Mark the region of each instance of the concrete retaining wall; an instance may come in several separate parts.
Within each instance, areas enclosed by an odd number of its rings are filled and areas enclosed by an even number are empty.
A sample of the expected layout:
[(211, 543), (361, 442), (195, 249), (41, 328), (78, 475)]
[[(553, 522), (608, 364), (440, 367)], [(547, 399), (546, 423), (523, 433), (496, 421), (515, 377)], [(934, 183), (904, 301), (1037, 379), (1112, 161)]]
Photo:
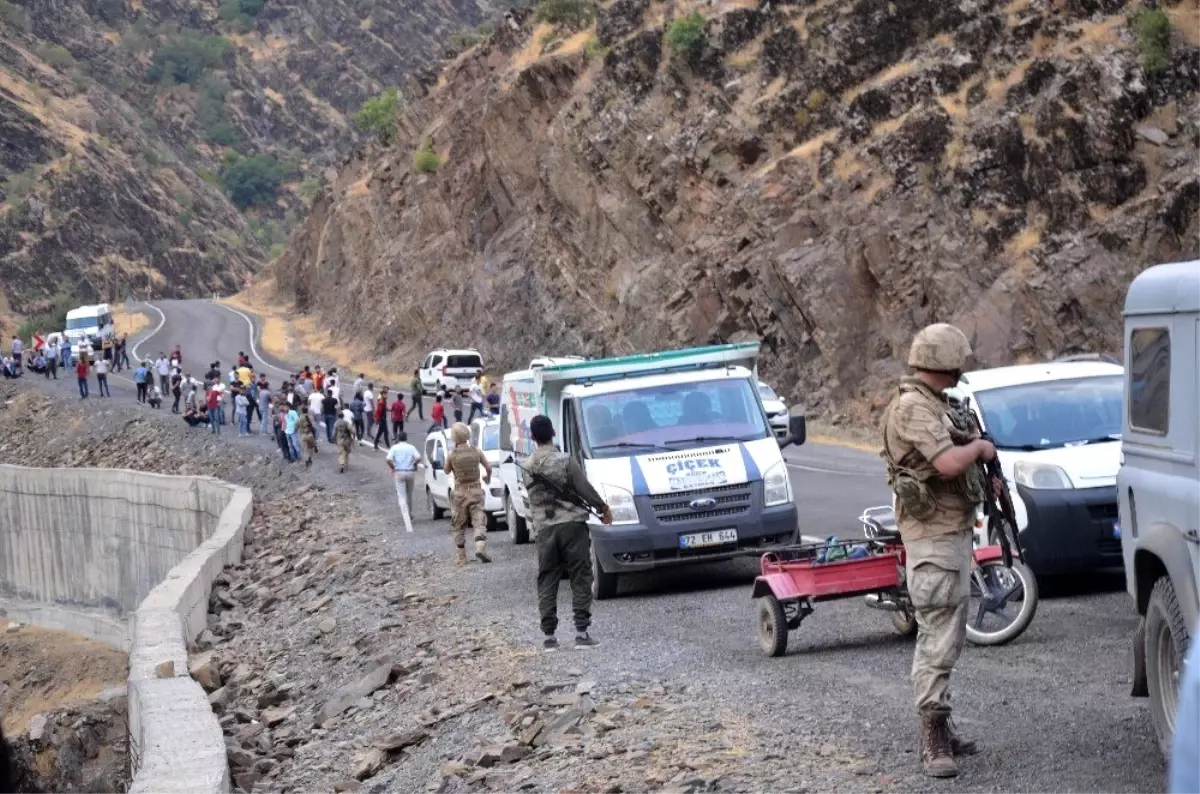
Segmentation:
[[(52, 628), (61, 628), (112, 644), (130, 653), (129, 696), (130, 733), (137, 762), (132, 792), (227, 791), (231, 786), (222, 732), (202, 690), (188, 675), (186, 645), (205, 628), (209, 593), (213, 579), (225, 565), (239, 561), (252, 506), (250, 491), (207, 477), (174, 477), (119, 470), (75, 469), (37, 469), (0, 465), (0, 604), (12, 618)], [(172, 661), (174, 676), (158, 679), (158, 667)]]

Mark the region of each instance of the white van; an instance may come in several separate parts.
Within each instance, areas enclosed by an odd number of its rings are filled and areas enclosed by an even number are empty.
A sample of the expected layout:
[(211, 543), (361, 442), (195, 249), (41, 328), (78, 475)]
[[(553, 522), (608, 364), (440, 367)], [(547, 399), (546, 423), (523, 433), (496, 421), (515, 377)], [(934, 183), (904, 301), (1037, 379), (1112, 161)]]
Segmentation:
[(67, 312), (65, 334), (74, 349), (79, 350), (81, 345), (90, 344), (93, 350), (101, 350), (104, 342), (112, 337), (115, 332), (114, 321), (107, 303), (90, 306), (81, 306)]
[(1079, 356), (1038, 364), (1013, 366), (969, 372), (947, 394), (952, 397), (968, 398), (984, 430), (994, 439), (1013, 500), (1025, 560), (1037, 575), (1121, 567), (1121, 548), (1117, 525), (1116, 477), (1119, 464), (1123, 370), (1119, 364), (1096, 356)]
[(599, 599), (616, 595), (618, 574), (665, 566), (725, 559), (792, 543), (797, 534), (797, 511), (781, 447), (804, 441), (804, 417), (792, 417), (793, 434), (779, 442), (773, 436), (757, 387), (758, 342), (550, 365), (504, 376), (500, 444), (508, 454), (501, 466), (510, 531), (519, 543), (528, 539), (528, 511), (518, 465), (535, 450), (528, 423), (538, 413), (552, 418), (560, 448), (579, 460), (589, 479), (612, 508), (614, 522), (608, 527), (592, 519), (594, 594)]
[[(439, 520), (452, 510), (454, 483), (454, 476), (445, 474), (444, 468), (447, 455), (453, 444), (448, 431), (437, 431), (428, 435), (425, 442), (424, 457), (429, 463), (424, 470), (427, 503), (434, 519)], [(498, 521), (503, 515), (504, 504), (502, 499), (503, 485), (499, 478), (499, 474), (493, 462), (493, 476), (490, 484), (484, 484), (484, 510), (487, 515), (487, 531), (495, 531), (498, 527)], [(484, 476), (484, 470), (481, 465), (481, 482)]]
[(424, 389), (431, 393), (443, 389), (468, 389), (476, 375), (483, 374), (483, 360), (478, 351), (471, 349), (439, 349), (431, 352), (421, 364), (418, 374)]
[(1123, 413), (1122, 461), (1118, 479), (1120, 525), (1127, 588), (1142, 618), (1134, 642), (1134, 696), (1149, 696), (1152, 722), (1165, 756), (1169, 751), (1175, 729), (1178, 687), (1189, 642), (1195, 642), (1200, 609), (1200, 378), (1200, 261), (1155, 266), (1141, 273), (1130, 286), (1124, 307), (1125, 377), (1126, 409)]

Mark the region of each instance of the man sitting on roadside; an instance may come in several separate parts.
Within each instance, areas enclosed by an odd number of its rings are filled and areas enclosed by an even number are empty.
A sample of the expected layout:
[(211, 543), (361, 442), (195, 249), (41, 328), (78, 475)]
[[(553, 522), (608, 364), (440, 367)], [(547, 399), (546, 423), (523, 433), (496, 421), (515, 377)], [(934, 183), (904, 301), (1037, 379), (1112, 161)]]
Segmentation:
[(184, 421), (191, 427), (207, 426), (208, 422), (208, 418), (206, 410), (196, 408), (190, 403), (183, 415)]

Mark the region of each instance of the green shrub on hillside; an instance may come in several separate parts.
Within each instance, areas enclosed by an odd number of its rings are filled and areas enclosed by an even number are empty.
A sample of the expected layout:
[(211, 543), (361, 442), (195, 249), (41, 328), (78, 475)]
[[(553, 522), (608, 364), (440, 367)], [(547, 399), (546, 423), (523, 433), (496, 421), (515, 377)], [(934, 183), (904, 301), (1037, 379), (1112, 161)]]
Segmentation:
[(1148, 75), (1155, 76), (1163, 74), (1169, 69), (1171, 61), (1171, 44), (1170, 40), (1171, 28), (1170, 18), (1163, 10), (1142, 7), (1130, 14), (1130, 23), (1136, 35), (1143, 69)]
[(688, 16), (675, 20), (668, 26), (666, 36), (667, 42), (673, 51), (685, 56), (691, 56), (698, 53), (703, 47), (707, 38), (705, 18), (697, 11), (693, 11)]
[(221, 36), (207, 36), (191, 31), (185, 31), (180, 37), (169, 42), (157, 50), (147, 71), (147, 79), (155, 83), (168, 77), (178, 83), (196, 83), (207, 71), (222, 66), (227, 55), (233, 48), (232, 42)]
[(55, 331), (62, 331), (65, 327), (67, 312), (77, 306), (79, 301), (73, 291), (66, 291), (57, 295), (48, 309), (28, 317), (15, 332), (24, 340), (29, 340), (35, 332), (39, 331), (45, 334)]
[(65, 70), (75, 65), (76, 61), (72, 54), (64, 47), (60, 45), (41, 45), (36, 50), (39, 57), (48, 64), (58, 69)]
[(596, 37), (592, 36), (587, 42), (584, 49), (585, 56), (590, 59), (603, 58), (608, 54), (609, 48), (602, 45)]
[(30, 31), (30, 25), (27, 17), (23, 9), (14, 5), (7, 0), (0, 0), (0, 22), (17, 29), (26, 32)]
[(227, 159), (227, 166), (221, 171), (220, 178), (222, 187), (233, 203), (241, 209), (268, 204), (274, 201), (287, 170), (271, 156), (266, 154), (243, 159), (235, 156)]
[(537, 21), (562, 26), (576, 30), (585, 28), (591, 24), (595, 17), (595, 7), (590, 0), (541, 0), (536, 9), (535, 16)]
[(400, 113), (405, 105), (396, 87), (390, 87), (376, 97), (366, 100), (356, 114), (354, 120), (357, 126), (376, 137), (382, 144), (389, 144), (395, 138), (396, 124)]
[(429, 139), (425, 139), (413, 155), (414, 168), (421, 173), (431, 173), (436, 172), (442, 163), (442, 160), (433, 149), (432, 141)]

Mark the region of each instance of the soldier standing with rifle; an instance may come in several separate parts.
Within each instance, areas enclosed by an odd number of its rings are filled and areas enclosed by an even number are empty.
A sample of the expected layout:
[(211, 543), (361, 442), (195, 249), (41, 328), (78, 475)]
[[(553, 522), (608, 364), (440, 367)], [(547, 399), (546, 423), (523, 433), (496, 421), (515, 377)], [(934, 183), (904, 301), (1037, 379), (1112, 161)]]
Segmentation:
[(549, 416), (537, 415), (530, 422), (530, 434), (538, 447), (522, 468), (538, 546), (538, 601), (545, 648), (556, 648), (557, 606), (559, 584), (565, 567), (571, 584), (574, 619), (576, 631), (575, 646), (582, 648), (593, 647), (598, 644), (588, 633), (591, 621), (592, 587), (591, 546), (587, 520), (589, 513), (598, 514), (605, 525), (612, 524), (611, 510), (589, 482), (578, 462), (554, 447), (555, 430)]
[(883, 418), (883, 456), (887, 464), (889, 483), (896, 495), (897, 524), (907, 552), (906, 580), (919, 628), (911, 674), (921, 723), (920, 744), (924, 773), (931, 777), (953, 777), (959, 773), (953, 756), (974, 753), (975, 745), (955, 735), (950, 722), (950, 675), (965, 643), (970, 574), (976, 506), (985, 501), (984, 479), (978, 463), (995, 459), (995, 445), (980, 438), (976, 427), (966, 425), (943, 391), (957, 384), (971, 352), (970, 343), (960, 329), (948, 324), (935, 324), (922, 329), (914, 338), (907, 361), (914, 374), (903, 379)]

